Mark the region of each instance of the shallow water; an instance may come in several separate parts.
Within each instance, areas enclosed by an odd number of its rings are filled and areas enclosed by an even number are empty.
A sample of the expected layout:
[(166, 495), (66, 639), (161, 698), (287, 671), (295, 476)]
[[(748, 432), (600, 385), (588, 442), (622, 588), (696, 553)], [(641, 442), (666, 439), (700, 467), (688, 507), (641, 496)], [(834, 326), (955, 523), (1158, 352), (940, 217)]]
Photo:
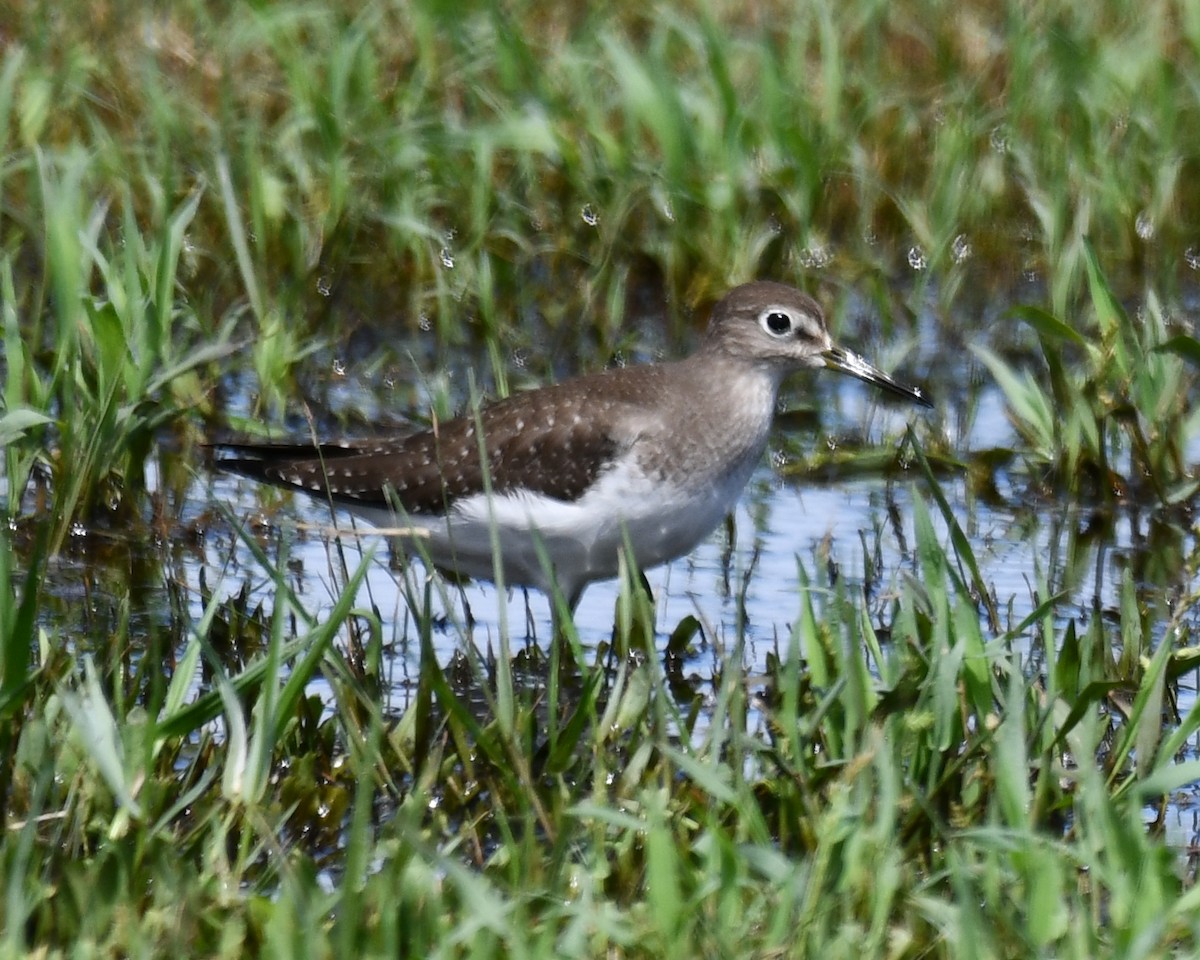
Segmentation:
[[(795, 378), (781, 399), (781, 408), (813, 414), (781, 417), (769, 454), (748, 485), (733, 518), (688, 555), (646, 574), (656, 599), (656, 628), (660, 647), (684, 617), (695, 616), (704, 627), (683, 670), (701, 684), (739, 654), (750, 678), (766, 673), (767, 656), (787, 648), (804, 599), (800, 565), (818, 599), (833, 592), (833, 580), (879, 624), (889, 616), (889, 597), (902, 577), (921, 574), (913, 557), (915, 498), (925, 503), (941, 541), (949, 549), (950, 535), (915, 465), (899, 476), (855, 475), (817, 482), (801, 468), (822, 445), (854, 449), (896, 448), (911, 422), (919, 438), (941, 432), (948, 449), (961, 452), (1017, 445), (1000, 391), (983, 380), (969, 352), (946, 346), (928, 313), (919, 316), (920, 341), (894, 346), (891, 356), (850, 339), (852, 346), (928, 388), (939, 408), (932, 412), (880, 402), (877, 393), (856, 381), (830, 376)], [(77, 537), (47, 571), (45, 620), (82, 645), (127, 613), (134, 638), (173, 630), (180, 604), (194, 623), (203, 614), (203, 583), (221, 597), (247, 590), (248, 606), (272, 610), (276, 587), (221, 511), (225, 509), (274, 557), (281, 532), (288, 542), (288, 581), (312, 616), (330, 610), (342, 582), (330, 512), (316, 501), (265, 490), (251, 481), (197, 468), (186, 488), (169, 496), (175, 530), (162, 539), (122, 544), (120, 531)], [(1042, 583), (1063, 595), (1054, 612), (1059, 629), (1116, 611), (1125, 570), (1132, 570), (1140, 602), (1159, 606), (1163, 625), (1173, 602), (1200, 592), (1200, 583), (1184, 562), (1197, 554), (1195, 530), (1160, 530), (1132, 504), (1119, 505), (1110, 525), (1097, 527), (1086, 505), (1031, 500), (1020, 477), (1000, 471), (994, 478), (999, 496), (988, 502), (974, 495), (959, 473), (939, 479), (1000, 612), (1000, 630), (1015, 628), (1034, 608)], [(476, 371), (487, 369), (483, 351), (443, 358), (425, 342), (394, 351), (410, 361), (368, 365), (358, 377), (355, 364), (327, 351), (313, 361), (308, 392), (317, 396), (320, 429), (369, 435), (340, 419), (339, 411), (358, 411), (366, 421), (388, 424), (438, 403), (465, 407)], [(468, 644), (490, 651), (546, 642), (551, 630), (547, 598), (477, 583), (453, 586), (431, 580), (432, 611), (440, 623), (431, 640), (439, 662), (447, 663)], [(420, 646), (409, 601), (427, 592), (419, 562), (399, 570), (383, 539), (361, 524), (362, 537), (342, 537), (351, 568), (368, 548), (376, 550), (359, 603), (380, 612), (387, 654), (388, 710), (395, 715), (408, 706), (418, 674)], [(589, 587), (577, 611), (576, 624), (585, 648), (598, 649), (611, 638), (619, 586), (609, 581)], [(1166, 828), (1182, 847), (1197, 830), (1195, 790), (1172, 798)], [(225, 384), (230, 412), (248, 417), (253, 410), (250, 377), (234, 372)], [(572, 370), (513, 367), (522, 384), (567, 376)], [(663, 352), (656, 327), (631, 355), (637, 363), (660, 357)], [(1013, 648), (1036, 673), (1040, 657), (1030, 635), (1015, 637)], [(1179, 681), (1179, 709), (1186, 712), (1196, 701), (1195, 673)], [(295, 419), (286, 424), (293, 436), (304, 436), (308, 425)], [(1188, 610), (1184, 626), (1195, 636), (1200, 615)], [(982, 338), (998, 348), (1003, 332), (992, 328)], [(442, 373), (424, 377), (404, 376), (416, 366)], [(333, 693), (318, 679), (312, 691), (329, 701)], [(1200, 435), (1189, 450), (1190, 462), (1200, 461)], [(152, 467), (149, 488), (166, 486)], [(581, 366), (595, 367), (594, 358), (576, 358)], [(1179, 569), (1149, 570), (1153, 562)], [(1194, 744), (1184, 759), (1200, 756)], [(351, 527), (343, 514), (337, 528)]]
[[(756, 673), (768, 653), (787, 644), (801, 603), (798, 564), (803, 564), (814, 590), (829, 590), (831, 570), (869, 605), (914, 568), (912, 498), (927, 496), (915, 464), (901, 477), (857, 476), (820, 482), (791, 474), (793, 466), (822, 444), (868, 449), (897, 447), (909, 423), (919, 436), (941, 430), (953, 450), (1016, 445), (1000, 392), (961, 369), (944, 383), (923, 378), (940, 409), (929, 413), (906, 405), (880, 404), (878, 393), (850, 378), (798, 376), (780, 400), (783, 409), (820, 409), (819, 423), (777, 428), (771, 448), (740, 501), (732, 528), (721, 527), (690, 554), (647, 574), (656, 599), (657, 628), (663, 640), (684, 616), (693, 615), (704, 625), (701, 659), (725, 657), (745, 618), (747, 668)], [(1028, 501), (1017, 481), (1000, 472), (995, 477), (999, 503), (975, 499), (958, 475), (940, 481), (1008, 628), (1032, 611), (1040, 578), (1067, 595), (1057, 608), (1060, 619), (1116, 608), (1123, 567), (1145, 546), (1148, 522), (1127, 510), (1089, 546), (1080, 532), (1090, 524), (1085, 507)], [(248, 579), (252, 599), (270, 609), (273, 585), (216, 509), (219, 505), (247, 526), (292, 529), (292, 583), (319, 617), (340, 589), (331, 574), (333, 522), (326, 507), (305, 497), (266, 491), (252, 481), (199, 469), (172, 513), (196, 539), (155, 545), (146, 561), (167, 567), (195, 617), (201, 616), (200, 579), (234, 593)], [(434, 639), (440, 657), (448, 658), (466, 642), (463, 610), (468, 606), (474, 622), (470, 640), (495, 648), (505, 633), (515, 643), (549, 636), (549, 603), (543, 596), (478, 584), (449, 587), (436, 580), (433, 611), (450, 622)], [(323, 385), (323, 409), (351, 409), (395, 420), (398, 396), (426, 410), (432, 393), (443, 389), (459, 404), (466, 403), (468, 357), (458, 356), (448, 379), (409, 381), (416, 386), (397, 386), (390, 371), (359, 380), (352, 375), (330, 376)], [(364, 600), (379, 610), (397, 658), (413, 657), (406, 596), (424, 592), (418, 563), (404, 575), (389, 564), (389, 544), (360, 523), (361, 536), (345, 538), (352, 566), (357, 550), (376, 549)], [(103, 558), (90, 548), (62, 557), (51, 571), (49, 588), (74, 616), (104, 600)], [(595, 647), (610, 639), (618, 587), (611, 582), (591, 585), (578, 608), (576, 622), (584, 645)], [(152, 623), (170, 613), (155, 592), (162, 580), (139, 586), (142, 608), (131, 613)], [(395, 663), (397, 706), (402, 707), (413, 662)], [(231, 407), (249, 413), (248, 382), (233, 379)], [(948, 546), (949, 534), (931, 499), (925, 500), (940, 538)], [(97, 581), (86, 603), (70, 603), (90, 576)], [(711, 672), (712, 661), (692, 665), (703, 677)], [(970, 407), (970, 417), (955, 415), (956, 403)], [(350, 529), (348, 515), (339, 515), (338, 528)], [(1190, 540), (1179, 551), (1186, 557), (1196, 548)], [(936, 362), (923, 366), (944, 375)], [(1200, 460), (1200, 437), (1192, 455)]]
[[(891, 588), (905, 572), (917, 572), (910, 551), (915, 541), (911, 500), (924, 495), (920, 475), (889, 479), (871, 477), (824, 483), (785, 479), (771, 464), (787, 457), (782, 452), (764, 462), (752, 478), (729, 527), (720, 528), (689, 555), (646, 573), (656, 599), (656, 625), (662, 641), (685, 615), (697, 616), (704, 628), (699, 658), (689, 667), (705, 677), (726, 656), (745, 619), (745, 666), (753, 674), (764, 668), (766, 655), (789, 644), (802, 599), (798, 563), (803, 565), (814, 590), (830, 591), (832, 571), (866, 602), (885, 602)], [(950, 478), (941, 483), (1002, 614), (1001, 628), (1013, 628), (1034, 609), (1040, 581), (1067, 594), (1058, 607), (1059, 618), (1083, 618), (1117, 607), (1122, 570), (1145, 533), (1136, 517), (1125, 513), (1113, 527), (1112, 536), (1085, 547), (1071, 546), (1090, 521), (1084, 511), (1053, 504), (991, 505), (969, 498), (964, 480)], [(467, 641), (496, 650), (504, 634), (513, 645), (550, 636), (549, 601), (536, 592), (500, 591), (485, 582), (450, 587), (435, 577), (433, 613), (450, 622), (433, 639), (440, 658), (448, 659)], [(418, 562), (403, 572), (388, 563), (389, 544), (360, 522), (357, 535), (345, 538), (353, 567), (358, 553), (373, 546), (377, 554), (367, 579), (368, 600), (380, 611), (395, 657), (397, 707), (404, 704), (406, 678), (415, 675), (417, 653), (405, 596), (422, 595), (425, 578)], [(303, 526), (289, 554), (300, 588), (318, 614), (330, 606), (339, 589), (330, 574), (332, 523), (328, 508), (299, 495), (270, 521)], [(252, 525), (261, 514), (261, 489), (253, 481), (221, 475), (199, 476), (192, 495), (196, 503), (225, 503), (236, 517)], [(922, 415), (896, 408), (872, 412), (860, 387), (839, 385), (844, 422), (872, 421), (871, 443), (895, 444), (904, 424)], [(612, 581), (589, 586), (577, 611), (576, 622), (584, 646), (596, 647), (610, 639), (619, 587)], [(254, 569), (248, 549), (228, 535), (208, 546), (209, 584), (226, 568)], [(984, 394), (972, 432), (998, 444), (1010, 438), (999, 400)], [(931, 505), (930, 512), (942, 543), (950, 544), (944, 520)], [(254, 588), (268, 601), (272, 584), (263, 581)], [(473, 617), (473, 629), (465, 630), (464, 603)], [(348, 515), (335, 518), (342, 529), (352, 528)]]

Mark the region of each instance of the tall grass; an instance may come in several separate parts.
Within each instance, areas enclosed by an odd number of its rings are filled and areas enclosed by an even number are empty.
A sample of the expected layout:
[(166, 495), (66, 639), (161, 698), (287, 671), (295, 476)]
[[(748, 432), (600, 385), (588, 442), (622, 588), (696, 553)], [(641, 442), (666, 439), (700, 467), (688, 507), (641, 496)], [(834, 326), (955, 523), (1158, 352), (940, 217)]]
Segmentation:
[[(560, 6), (526, 3), (207, 4), (195, 0), (160, 9), (128, 4), (19, 4), (0, 28), (0, 421), (7, 522), (0, 526), (0, 931), (8, 953), (345, 955), (1070, 957), (1195, 954), (1200, 911), (1185, 855), (1164, 843), (1159, 812), (1200, 775), (1192, 746), (1200, 715), (1178, 691), (1196, 663), (1192, 644), (1194, 371), (1200, 352), (1185, 323), (1197, 195), (1200, 18), (1189, 3), (1017, 4), (894, 2)], [(957, 400), (944, 360), (955, 343), (988, 341), (975, 356), (1002, 390), (1016, 439), (977, 454), (951, 449), (938, 420), (905, 438), (901, 455), (915, 466), (913, 566), (869, 604), (851, 582), (798, 568), (793, 608), (779, 613), (780, 645), (762, 674), (748, 675), (735, 639), (710, 684), (679, 669), (699, 625), (685, 620), (669, 638), (648, 636), (646, 598), (625, 584), (610, 646), (590, 659), (576, 644), (490, 658), (471, 646), (451, 664), (433, 656), (430, 584), (406, 585), (421, 661), (399, 717), (381, 710), (384, 633), (376, 611), (358, 606), (365, 564), (334, 570), (337, 596), (319, 619), (293, 584), (287, 539), (241, 535), (253, 566), (185, 596), (165, 545), (213, 549), (207, 512), (164, 516), (164, 493), (187, 473), (162, 450), (225, 424), (262, 427), (301, 414), (314, 350), (348, 351), (364, 335), (376, 370), (401, 336), (484, 348), (480, 381), (507, 390), (513, 352), (610, 356), (631, 343), (627, 318), (666, 315), (673, 333), (730, 283), (756, 276), (802, 280), (830, 299), (835, 323), (853, 323), (863, 302), (900, 339), (940, 334), (929, 387)], [(1077, 502), (1113, 527), (1119, 504), (1145, 508), (1174, 538), (1153, 560), (1183, 584), (1173, 611), (1145, 600), (1150, 578), (1125, 570), (1115, 610), (1079, 612), (1038, 581), (1031, 615), (1006, 627), (942, 480), (948, 470), (992, 471), (1015, 475), (1020, 496)], [(107, 526), (153, 544), (104, 613), (66, 630), (46, 586), (71, 534)], [(987, 336), (983, 303), (1017, 280), (1036, 302), (1003, 317), (1033, 337), (1024, 356)], [(161, 624), (145, 629), (145, 583), (166, 600)], [(271, 609), (252, 607), (249, 581), (270, 584)], [(893, 450), (852, 467), (887, 469)]]
[[(1185, 266), (1197, 196), (1185, 159), (1200, 152), (1190, 77), (1197, 73), (1195, 17), (1176, 2), (1000, 9), (968, 2), (946, 17), (939, 4), (913, 0), (905, 4), (774, 6), (749, 15), (718, 2), (644, 11), (478, 4), (450, 22), (438, 4), (292, 5), (285, 11), (184, 3), (159, 14), (120, 4), (62, 14), (33, 3), (10, 26), (0, 77), (6, 203), (0, 215), (6, 319), (5, 436), (32, 438), (9, 457), (16, 501), (32, 464), (28, 451), (51, 434), (37, 416), (54, 417), (77, 489), (58, 499), (67, 518), (114, 498), (112, 478), (136, 478), (145, 436), (171, 416), (133, 417), (138, 404), (169, 386), (182, 408), (203, 402), (191, 375), (230, 342), (224, 319), (243, 318), (264, 410), (279, 415), (299, 364), (324, 337), (344, 343), (346, 324), (365, 326), (383, 343), (427, 319), (443, 344), (476, 338), (491, 345), (495, 380), (504, 387), (504, 357), (529, 337), (514, 320), (535, 313), (552, 331), (589, 326), (611, 346), (630, 299), (654, 294), (674, 315), (749, 277), (811, 275), (842, 284), (862, 272), (934, 277), (947, 317), (964, 284), (1008, 284), (1019, 271), (1044, 281), (1055, 317), (1067, 316), (1087, 287), (1086, 237), (1104, 261), (1129, 263), (1174, 292)], [(871, 284), (885, 318), (903, 314), (906, 288)], [(66, 418), (83, 407), (95, 423)]]
[[(368, 684), (331, 642), (349, 626), (358, 569), (328, 620), (287, 639), (290, 615), (306, 616), (282, 574), (286, 548), (260, 556), (275, 576), (277, 610), (263, 615), (265, 647), (234, 676), (212, 657), (215, 626), (247, 631), (216, 596), (196, 623), (159, 705), (147, 715), (128, 694), (132, 675), (114, 665), (90, 665), (75, 679), (26, 674), (30, 698), (49, 706), (21, 725), (10, 742), (9, 841), (2, 846), (8, 893), (2, 910), (10, 946), (90, 944), (97, 950), (188, 950), (453, 954), (495, 952), (562, 956), (854, 952), (870, 955), (1088, 956), (1195, 949), (1197, 915), (1174, 858), (1146, 825), (1146, 808), (1198, 777), (1197, 761), (1176, 759), (1200, 724), (1196, 707), (1164, 734), (1160, 717), (1175, 647), (1151, 643), (1134, 614), (1118, 625), (1057, 623), (1049, 600), (1011, 633), (985, 634), (972, 597), (952, 572), (964, 558), (944, 549), (926, 511), (918, 505), (915, 529), (920, 578), (902, 588), (885, 623), (873, 624), (844, 580), (828, 588), (801, 578), (792, 636), (764, 676), (748, 677), (736, 655), (726, 662), (710, 696), (698, 687), (689, 705), (658, 653), (580, 665), (572, 697), (546, 702), (540, 691), (482, 663), (446, 671), (431, 654), (422, 658), (416, 696), (394, 726), (383, 724)], [(319, 664), (334, 684), (337, 705), (322, 715), (301, 693)], [(198, 700), (189, 691), (205, 659), (214, 679)], [(1125, 712), (1113, 711), (1110, 694), (1128, 689)], [(1022, 654), (1033, 624), (1037, 646)], [(99, 890), (87, 878), (111, 876)]]
[(136, 220), (127, 190), (120, 215), (112, 220), (107, 199), (88, 200), (92, 162), (80, 149), (52, 158), (36, 153), (39, 193), (36, 200), (46, 239), (41, 276), (19, 289), (16, 284), (17, 266), (11, 254), (0, 261), (0, 283), (5, 293), (5, 413), (9, 514), (18, 514), (33, 464), (41, 462), (55, 491), (51, 551), (58, 550), (71, 524), (105, 509), (117, 513), (129, 504), (124, 493), (140, 490), (151, 442), (157, 430), (207, 401), (198, 371), (231, 352), (229, 328), (206, 334), (180, 298), (178, 271), (188, 228), (201, 196), (196, 191), (176, 209), (161, 209), (158, 221), (143, 233)]
[[(76, 140), (87, 148), (112, 184), (130, 180), (140, 217), (161, 197), (185, 196), (199, 176), (214, 184), (225, 156), (264, 288), (278, 291), (284, 312), (322, 313), (320, 288), (337, 293), (386, 278), (410, 321), (423, 311), (435, 314), (443, 337), (461, 336), (426, 290), (481, 299), (486, 272), (505, 303), (543, 270), (552, 290), (584, 283), (583, 302), (597, 303), (631, 261), (692, 302), (749, 276), (798, 270), (797, 252), (830, 244), (852, 263), (879, 259), (864, 235), (889, 238), (885, 264), (896, 269), (915, 246), (929, 269), (955, 274), (955, 239), (964, 236), (974, 251), (1045, 275), (1059, 313), (1083, 280), (1081, 235), (1095, 238), (1103, 254), (1170, 274), (1191, 238), (1184, 225), (1197, 200), (1185, 159), (1195, 154), (1196, 25), (1185, 4), (1015, 7), (967, 2), (946, 16), (942, 4), (915, 0), (903, 4), (768, 6), (751, 15), (717, 1), (649, 10), (478, 4), (449, 20), (438, 4), (291, 5), (287, 12), (185, 3), (157, 16), (133, 7), (85, 8), (65, 27), (37, 4), (14, 24), (5, 62), (16, 152)], [(198, 212), (194, 232), (203, 274), (218, 279), (219, 302), (239, 297), (222, 206), (209, 197)], [(18, 203), (38, 192), (33, 164), (11, 164), (5, 184)], [(579, 293), (561, 310), (574, 317)]]

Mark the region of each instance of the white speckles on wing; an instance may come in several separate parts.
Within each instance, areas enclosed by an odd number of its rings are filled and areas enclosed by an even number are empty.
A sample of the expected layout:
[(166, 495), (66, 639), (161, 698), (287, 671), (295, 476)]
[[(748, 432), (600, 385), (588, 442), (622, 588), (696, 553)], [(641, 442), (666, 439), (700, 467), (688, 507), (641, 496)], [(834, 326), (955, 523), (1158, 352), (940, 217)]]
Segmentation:
[[(327, 493), (370, 521), (392, 527), (397, 519), (422, 532), (421, 547), (436, 564), (489, 580), (494, 573), (493, 532), (498, 534), (506, 583), (548, 589), (540, 546), (552, 558), (563, 592), (572, 600), (592, 580), (614, 576), (621, 547), (628, 535), (641, 565), (648, 567), (685, 553), (706, 536), (736, 500), (764, 450), (780, 382), (789, 371), (826, 365), (927, 403), (922, 391), (902, 386), (857, 355), (831, 344), (820, 307), (804, 293), (779, 284), (757, 283), (737, 287), (714, 307), (705, 341), (695, 354), (679, 362), (606, 371), (501, 400), (467, 416), (377, 444), (271, 445), (234, 444), (229, 469), (317, 494)], [(788, 331), (771, 322), (771, 310), (792, 318)]]

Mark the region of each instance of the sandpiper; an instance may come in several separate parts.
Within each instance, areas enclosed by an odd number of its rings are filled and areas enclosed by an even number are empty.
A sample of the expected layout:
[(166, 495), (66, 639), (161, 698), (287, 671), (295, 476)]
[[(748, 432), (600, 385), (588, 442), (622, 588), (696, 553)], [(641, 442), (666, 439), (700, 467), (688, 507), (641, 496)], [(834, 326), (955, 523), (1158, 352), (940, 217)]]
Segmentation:
[(505, 585), (537, 588), (551, 596), (557, 588), (572, 613), (587, 585), (618, 575), (620, 554), (629, 544), (637, 568), (644, 570), (683, 555), (709, 535), (735, 503), (764, 452), (781, 382), (788, 373), (807, 368), (836, 369), (926, 406), (932, 406), (920, 388), (903, 385), (856, 354), (832, 343), (819, 303), (796, 288), (773, 282), (753, 282), (732, 289), (714, 308), (704, 341), (694, 353), (679, 361), (610, 370), (513, 395), (463, 416), (396, 439), (314, 444), (219, 443), (218, 467), (329, 500), (374, 523), (413, 532), (399, 537), (403, 545), (440, 568), (490, 581), (500, 569)]

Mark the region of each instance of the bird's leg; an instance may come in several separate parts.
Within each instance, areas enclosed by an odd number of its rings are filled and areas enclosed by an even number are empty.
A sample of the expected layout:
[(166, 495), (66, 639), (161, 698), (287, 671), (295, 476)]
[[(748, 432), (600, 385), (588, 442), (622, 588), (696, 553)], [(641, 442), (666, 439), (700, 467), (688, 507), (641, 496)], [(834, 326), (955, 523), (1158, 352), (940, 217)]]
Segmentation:
[(556, 584), (550, 595), (552, 632), (552, 642), (565, 642), (569, 648), (571, 639), (578, 640), (574, 620), (575, 611), (582, 595), (582, 589), (575, 589), (568, 595), (564, 595)]
[(577, 629), (574, 620), (574, 613), (582, 594), (582, 588), (575, 589), (568, 596), (564, 595), (556, 583), (550, 593), (552, 631), (550, 653), (551, 670), (560, 684), (573, 676), (577, 677), (581, 671), (582, 657)]
[(653, 653), (655, 641), (655, 617), (653, 592), (644, 573), (636, 563), (628, 561), (633, 551), (623, 548), (621, 561), (620, 590), (618, 597), (613, 632), (613, 645), (622, 656), (636, 650), (649, 654)]
[(639, 582), (641, 587), (653, 607), (655, 600), (653, 591), (648, 579), (643, 571), (639, 569), (638, 574)]

